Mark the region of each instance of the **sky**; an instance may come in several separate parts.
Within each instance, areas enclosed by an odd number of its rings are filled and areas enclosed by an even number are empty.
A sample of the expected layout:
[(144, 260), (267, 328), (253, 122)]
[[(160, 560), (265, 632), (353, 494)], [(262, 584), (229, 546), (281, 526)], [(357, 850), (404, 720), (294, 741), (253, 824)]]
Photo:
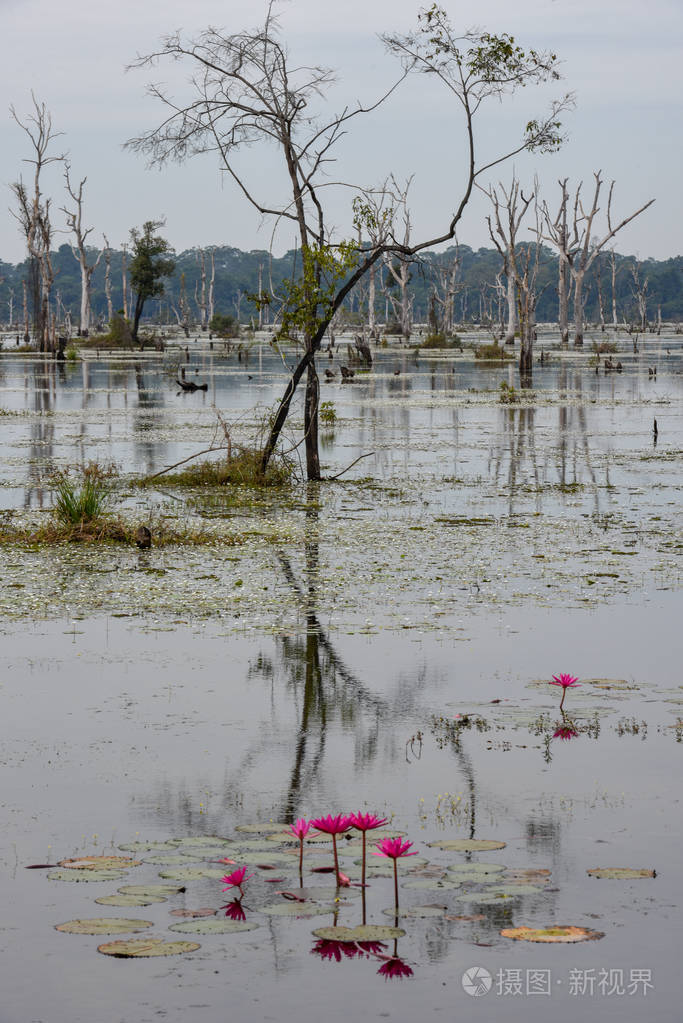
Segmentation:
[[(123, 142), (156, 126), (163, 117), (162, 105), (145, 91), (149, 81), (165, 83), (180, 100), (190, 98), (189, 69), (178, 65), (126, 70), (138, 55), (155, 51), (163, 35), (180, 29), (191, 38), (209, 25), (230, 33), (258, 26), (266, 9), (242, 0), (21, 0), (0, 0), (0, 121), (3, 130), (0, 151), (0, 260), (15, 262), (24, 258), (24, 242), (13, 213), (12, 181), (31, 178), (29, 139), (11, 117), (10, 104), (22, 121), (32, 109), (31, 92), (49, 109), (56, 132), (53, 154), (67, 153), (74, 181), (85, 179), (85, 221), (94, 229), (88, 241), (101, 247), (104, 233), (115, 248), (128, 238), (130, 228), (150, 219), (166, 219), (165, 236), (177, 251), (199, 246), (230, 245), (247, 250), (272, 248), (277, 256), (294, 245), (294, 233), (288, 227), (273, 234), (273, 224), (253, 211), (210, 154), (159, 170), (148, 168), (144, 156), (123, 148)], [(607, 185), (615, 179), (613, 219), (625, 218), (653, 197), (657, 202), (618, 235), (616, 249), (642, 258), (666, 259), (683, 252), (680, 232), (683, 219), (681, 100), (683, 93), (683, 2), (672, 0), (477, 0), (475, 21), (463, 11), (471, 5), (442, 0), (456, 26), (511, 33), (522, 46), (553, 50), (560, 58), (563, 80), (489, 105), (476, 129), (481, 157), (495, 157), (514, 142), (528, 120), (545, 112), (552, 98), (572, 90), (577, 106), (562, 119), (568, 139), (557, 155), (522, 155), (481, 182), (508, 184), (514, 171), (528, 192), (537, 176), (539, 194), (552, 208), (557, 202), (560, 177), (591, 191), (594, 173), (600, 169)], [(462, 192), (465, 150), (462, 120), (446, 92), (429, 76), (413, 76), (375, 113), (353, 121), (330, 169), (330, 179), (374, 187), (392, 172), (401, 183), (411, 178), (410, 203), (414, 242), (441, 234)], [(336, 81), (325, 101), (326, 111), (377, 98), (394, 79), (398, 67), (378, 38), (378, 32), (411, 30), (421, 3), (410, 0), (283, 0), (278, 5), (282, 35), (295, 62), (321, 64), (337, 70)], [(241, 156), (240, 168), (264, 202), (280, 196), (282, 179), (275, 149), (254, 147)], [(471, 201), (457, 233), (460, 241), (475, 248), (491, 245), (486, 224), (487, 200), (479, 193)], [(51, 197), (56, 245), (69, 240), (61, 207), (67, 204), (61, 165), (53, 163), (44, 176), (44, 191)], [(325, 189), (330, 218), (342, 235), (350, 233), (351, 189)]]

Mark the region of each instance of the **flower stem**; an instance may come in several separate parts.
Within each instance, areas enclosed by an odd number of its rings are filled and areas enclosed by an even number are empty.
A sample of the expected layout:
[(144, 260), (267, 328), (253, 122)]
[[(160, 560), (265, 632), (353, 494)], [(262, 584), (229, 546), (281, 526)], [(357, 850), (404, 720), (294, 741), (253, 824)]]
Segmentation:
[(299, 864), (299, 870), (300, 884), (303, 885), (303, 858), (304, 844), (304, 840), (303, 836), (300, 836), (300, 841)]
[(334, 862), (336, 881), (337, 887), (340, 885), (339, 868), (336, 840), (336, 834), (333, 834), (332, 837), (333, 844)]
[(361, 880), (363, 889), (365, 888), (366, 880), (366, 831), (362, 831), (362, 876)]
[(399, 903), (398, 884), (397, 864), (397, 860), (395, 857), (393, 861), (394, 865), (394, 877), (395, 899), (395, 903), (396, 911), (398, 912)]

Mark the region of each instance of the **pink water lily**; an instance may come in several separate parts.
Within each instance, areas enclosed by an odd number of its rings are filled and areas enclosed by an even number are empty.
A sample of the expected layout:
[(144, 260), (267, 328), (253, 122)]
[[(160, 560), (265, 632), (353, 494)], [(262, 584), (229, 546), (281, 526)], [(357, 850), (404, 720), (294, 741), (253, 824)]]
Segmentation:
[(224, 892), (232, 888), (238, 888), (242, 897), (243, 893), (243, 884), (255, 874), (246, 875), (248, 867), (241, 867), (221, 879), (226, 885), (223, 889)]
[(295, 824), (290, 826), (290, 831), (299, 841), (299, 867), (300, 883), (303, 884), (303, 859), (304, 839), (311, 827), (311, 822), (301, 818), (296, 820)]
[(353, 827), (362, 832), (362, 869), (361, 884), (364, 890), (366, 884), (366, 841), (367, 831), (376, 829), (387, 823), (387, 819), (379, 817), (373, 814), (363, 814), (359, 812), (348, 816)]
[(580, 686), (578, 678), (567, 674), (561, 674), (558, 676), (553, 676), (553, 680), (549, 684), (563, 687), (562, 688), (562, 696), (560, 706), (560, 712), (562, 709), (567, 689)]
[(311, 950), (311, 954), (319, 955), (322, 959), (330, 961), (334, 959), (337, 963), (341, 962), (343, 957), (350, 959), (357, 957), (361, 952), (356, 943), (351, 941), (343, 941), (328, 939), (319, 939), (315, 944)]
[(336, 880), (338, 886), (343, 885), (342, 875), (340, 874), (336, 841), (337, 835), (347, 832), (351, 827), (350, 816), (343, 814), (339, 814), (335, 816), (329, 815), (327, 817), (310, 820), (310, 824), (320, 832), (331, 835), (333, 844), (334, 864)]
[(393, 859), (394, 875), (395, 901), (396, 912), (398, 913), (399, 901), (398, 888), (397, 862), (399, 857), (417, 855), (417, 851), (410, 852), (413, 843), (409, 841), (404, 841), (399, 837), (394, 838), (386, 838), (376, 844), (378, 851), (373, 851), (373, 855), (387, 857)]

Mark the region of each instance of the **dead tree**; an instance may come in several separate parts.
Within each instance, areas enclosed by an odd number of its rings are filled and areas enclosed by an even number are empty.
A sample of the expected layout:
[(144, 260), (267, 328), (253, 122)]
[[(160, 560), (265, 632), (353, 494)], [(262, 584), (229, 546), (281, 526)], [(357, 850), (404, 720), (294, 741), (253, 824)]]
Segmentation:
[[(301, 271), (284, 292), (281, 314), (285, 325), (303, 336), (303, 350), (273, 419), (261, 456), (261, 470), (265, 471), (286, 421), (299, 382), (305, 374), (304, 430), (307, 478), (319, 480), (318, 427), (319, 386), (315, 358), (333, 315), (374, 264), (388, 256), (409, 260), (420, 251), (452, 240), (478, 176), (522, 151), (552, 151), (561, 144), (557, 115), (567, 104), (567, 98), (554, 104), (547, 118), (528, 121), (521, 142), (486, 163), (478, 163), (475, 141), (477, 117), (482, 105), (522, 86), (558, 79), (556, 55), (533, 50), (523, 51), (510, 36), (473, 31), (456, 34), (445, 11), (436, 5), (420, 13), (417, 31), (404, 35), (392, 34), (381, 37), (388, 49), (402, 61), (402, 72), (380, 98), (368, 105), (359, 104), (327, 117), (313, 115), (334, 78), (328, 68), (293, 65), (280, 39), (271, 1), (267, 4), (265, 23), (259, 30), (226, 35), (210, 28), (187, 42), (178, 32), (167, 37), (159, 50), (138, 59), (136, 66), (153, 66), (163, 59), (192, 65), (190, 100), (177, 100), (152, 84), (151, 93), (167, 108), (167, 115), (159, 126), (128, 143), (129, 147), (146, 153), (156, 165), (198, 154), (214, 152), (244, 197), (260, 214), (297, 229)], [(449, 197), (444, 228), (433, 237), (407, 245), (394, 236), (383, 245), (359, 252), (354, 243), (340, 241), (329, 226), (324, 199), (331, 183), (326, 175), (335, 147), (356, 117), (373, 112), (412, 73), (428, 73), (449, 92), (464, 120), (466, 161), (465, 184), (459, 196)], [(290, 186), (286, 200), (259, 198), (257, 184), (244, 177), (236, 157), (241, 149), (260, 143), (276, 147)]]
[(513, 280), (520, 333), (520, 351), (519, 372), (522, 380), (530, 380), (533, 368), (533, 343), (535, 339), (537, 294), (536, 285), (541, 237), (537, 237), (535, 246), (527, 244), (520, 252), (517, 237), (522, 223), (536, 194), (525, 197), (515, 176), (508, 190), (500, 183), (497, 189), (491, 185), (485, 192), (493, 206), (493, 215), (486, 218), (490, 236), (508, 268), (508, 280)]
[(107, 307), (107, 319), (110, 324), (114, 316), (112, 294), (111, 271), (111, 249), (106, 235), (103, 235), (105, 246), (104, 250), (105, 264), (105, 273), (104, 284)]
[(207, 315), (209, 325), (213, 318), (215, 311), (215, 249), (211, 248), (210, 252), (211, 266), (211, 275), (209, 280), (208, 295), (208, 304)]
[[(652, 205), (655, 200), (651, 199), (632, 214), (613, 226), (612, 219), (612, 201), (615, 182), (610, 183), (606, 213), (607, 231), (602, 238), (596, 238), (593, 233), (595, 219), (600, 210), (599, 200), (603, 181), (599, 172), (594, 172), (595, 186), (590, 207), (585, 207), (581, 196), (582, 182), (577, 187), (573, 204), (573, 223), (565, 235), (555, 227), (556, 221), (550, 220), (544, 209), (545, 232), (540, 235), (557, 249), (560, 261), (568, 266), (574, 286), (573, 304), (575, 339), (575, 347), (582, 347), (584, 338), (584, 301), (583, 288), (585, 276), (602, 249), (621, 229)], [(563, 192), (563, 201), (565, 208), (569, 198), (565, 182), (560, 182)]]
[(65, 177), (66, 189), (76, 207), (69, 209), (63, 206), (61, 210), (65, 213), (67, 225), (75, 237), (76, 244), (71, 246), (72, 253), (79, 264), (81, 275), (81, 296), (79, 326), (79, 333), (83, 335), (90, 331), (92, 316), (92, 276), (102, 257), (101, 250), (93, 264), (89, 264), (86, 243), (87, 238), (93, 229), (84, 227), (83, 220), (83, 191), (87, 178), (81, 180), (76, 191), (70, 179), (70, 164), (65, 162)]
[(439, 330), (447, 337), (454, 333), (454, 302), (459, 289), (458, 278), (461, 266), (460, 250), (456, 239), (455, 249), (442, 256), (437, 257), (431, 265), (433, 281), (432, 293), (438, 310), (437, 317)]
[(647, 331), (648, 327), (647, 295), (649, 286), (649, 281), (646, 275), (641, 282), (641, 268), (639, 263), (635, 262), (631, 268), (631, 274), (633, 282), (633, 295), (636, 301), (638, 316), (639, 329), (643, 332)]
[(13, 106), (9, 107), (12, 117), (28, 137), (34, 154), (24, 160), (33, 166), (33, 188), (30, 194), (21, 178), (10, 186), (17, 200), (18, 211), (13, 214), (20, 224), (26, 240), (32, 282), (30, 279), (34, 310), (34, 327), (40, 350), (45, 352), (54, 350), (54, 332), (51, 328), (49, 311), (50, 297), (55, 275), (50, 252), (52, 233), (50, 214), (51, 200), (43, 195), (40, 176), (47, 165), (64, 160), (64, 155), (50, 155), (49, 151), (52, 143), (61, 134), (53, 130), (51, 116), (44, 103), (39, 103), (32, 92), (34, 112), (26, 116), (25, 121), (20, 120)]
[(200, 269), (200, 281), (196, 282), (194, 296), (199, 315), (200, 328), (202, 331), (206, 330), (208, 320), (207, 317), (208, 304), (207, 295), (207, 280), (205, 251), (201, 249), (196, 252), (195, 257)]
[(542, 206), (542, 212), (546, 233), (544, 239), (551, 242), (558, 252), (558, 322), (562, 347), (567, 347), (569, 342), (569, 284), (570, 264), (573, 260), (576, 253), (569, 245), (568, 220), (568, 207), (569, 195), (567, 186), (568, 178), (558, 180), (561, 191), (561, 198), (557, 214), (553, 217), (550, 213), (546, 201)]

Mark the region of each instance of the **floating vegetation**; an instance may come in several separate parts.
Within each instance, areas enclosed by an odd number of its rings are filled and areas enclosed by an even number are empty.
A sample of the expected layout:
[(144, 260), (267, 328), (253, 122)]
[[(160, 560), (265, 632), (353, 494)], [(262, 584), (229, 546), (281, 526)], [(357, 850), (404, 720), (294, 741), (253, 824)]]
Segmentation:
[(301, 917), (329, 914), (334, 908), (333, 904), (327, 905), (322, 905), (312, 902), (288, 902), (274, 903), (265, 906), (259, 907), (258, 911), (270, 916)]
[(505, 848), (506, 843), (496, 840), (474, 839), (447, 839), (427, 843), (429, 847), (438, 848), (451, 851), (472, 852), (490, 851)]
[(95, 899), (96, 904), (122, 907), (142, 907), (167, 901), (166, 897), (149, 895), (117, 894), (115, 895), (103, 896)]
[(174, 932), (201, 935), (238, 933), (257, 929), (260, 925), (256, 922), (225, 919), (206, 918), (208, 919), (193, 919), (173, 924), (168, 929)]
[(117, 880), (125, 876), (125, 871), (121, 870), (100, 870), (89, 868), (80, 869), (76, 868), (64, 868), (62, 869), (53, 871), (47, 875), (48, 879), (52, 880), (74, 882), (97, 882)]
[(517, 940), (546, 943), (573, 943), (600, 939), (604, 937), (604, 933), (586, 928), (571, 925), (567, 926), (557, 926), (533, 929), (525, 926), (521, 927), (504, 929), (500, 931), (501, 936)]
[(587, 870), (587, 875), (598, 878), (626, 880), (644, 878), (654, 878), (657, 876), (655, 870), (644, 868), (603, 867), (592, 868)]
[(334, 927), (324, 927), (317, 929), (312, 932), (315, 937), (325, 940), (338, 941), (384, 941), (403, 937), (406, 933), (402, 928), (377, 925), (366, 925), (352, 928), (342, 926)]
[(124, 857), (104, 855), (96, 855), (72, 859), (66, 859), (58, 862), (58, 866), (71, 869), (79, 869), (97, 871), (113, 869), (125, 869), (140, 866), (142, 861), (137, 861), (130, 858)]
[(150, 939), (141, 939), (119, 940), (98, 946), (97, 951), (105, 955), (121, 958), (140, 958), (166, 956), (189, 953), (200, 948), (199, 944), (188, 941), (182, 941), (166, 942), (162, 939), (148, 938)]
[(132, 919), (118, 918), (97, 918), (91, 919), (72, 920), (62, 924), (55, 925), (55, 929), (61, 932), (67, 933), (89, 935), (100, 935), (142, 931), (154, 926), (152, 922)]

